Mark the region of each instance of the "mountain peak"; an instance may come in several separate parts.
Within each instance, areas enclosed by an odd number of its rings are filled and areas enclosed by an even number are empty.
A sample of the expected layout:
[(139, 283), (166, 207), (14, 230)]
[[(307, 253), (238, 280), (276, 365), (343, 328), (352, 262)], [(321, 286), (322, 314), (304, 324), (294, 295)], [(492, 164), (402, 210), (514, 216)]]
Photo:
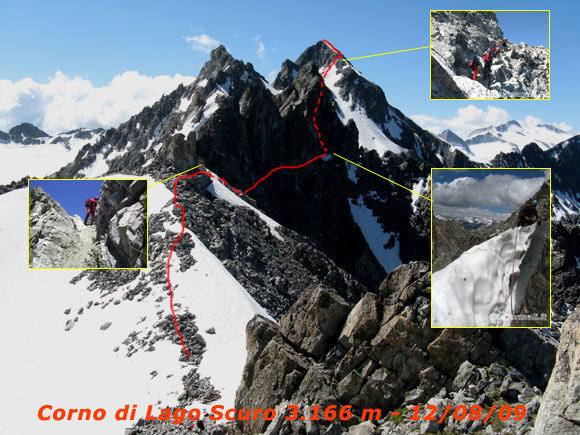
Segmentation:
[[(9, 138), (12, 142), (24, 144), (24, 145), (37, 144), (41, 143), (43, 138), (47, 138), (51, 137), (49, 134), (41, 130), (32, 124), (30, 123), (23, 123), (18, 125), (11, 128), (8, 133)], [(3, 137), (5, 135), (0, 135)]]
[(453, 144), (454, 143), (458, 144), (465, 145), (465, 143), (463, 139), (451, 130), (450, 129), (446, 129), (441, 133), (439, 135), (440, 138), (448, 142)]
[(8, 133), (13, 136), (21, 135), (24, 137), (33, 138), (50, 137), (49, 134), (41, 130), (37, 127), (30, 123), (22, 123), (18, 125), (11, 128)]
[(318, 41), (317, 43), (307, 48), (298, 58), (295, 63), (300, 67), (313, 60), (319, 67), (325, 66), (330, 64), (335, 57), (336, 57), (337, 53), (330, 48), (324, 41)]
[(211, 60), (225, 65), (228, 61), (232, 60), (233, 58), (231, 55), (227, 50), (224, 45), (219, 45), (219, 46), (211, 51), (210, 58)]

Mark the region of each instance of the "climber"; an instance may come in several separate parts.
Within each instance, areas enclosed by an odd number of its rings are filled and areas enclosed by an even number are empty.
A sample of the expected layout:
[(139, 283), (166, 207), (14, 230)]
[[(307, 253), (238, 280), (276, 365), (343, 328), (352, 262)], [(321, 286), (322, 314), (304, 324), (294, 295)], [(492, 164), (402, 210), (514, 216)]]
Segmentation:
[(483, 80), (489, 80), (491, 71), (492, 55), (490, 50), (487, 50), (484, 54), (484, 69)]
[(97, 197), (87, 199), (85, 203), (86, 211), (86, 216), (84, 220), (84, 224), (88, 226), (88, 219), (90, 215), (92, 218), (92, 223), (94, 223), (95, 219), (95, 215), (99, 199), (99, 196), (95, 196)]
[(532, 201), (527, 201), (520, 211), (518, 217), (518, 226), (528, 226), (533, 224), (537, 222), (541, 224), (536, 208), (537, 202), (536, 200), (530, 200)]
[(479, 68), (481, 65), (477, 57), (477, 55), (474, 55), (472, 60), (470, 61), (469, 66), (472, 69), (473, 73), (473, 78), (471, 78), (475, 81), (477, 78), (477, 72)]
[(502, 38), (501, 43), (504, 50), (504, 51), (507, 50), (507, 40), (506, 38)]

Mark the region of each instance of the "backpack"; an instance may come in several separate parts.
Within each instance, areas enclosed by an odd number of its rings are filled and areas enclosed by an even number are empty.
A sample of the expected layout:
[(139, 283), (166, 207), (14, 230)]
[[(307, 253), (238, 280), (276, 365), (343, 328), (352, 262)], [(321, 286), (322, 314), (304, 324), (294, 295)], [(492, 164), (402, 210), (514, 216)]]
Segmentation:
[(488, 62), (492, 60), (492, 58), (489, 52), (488, 52), (485, 54), (484, 61)]
[(85, 207), (88, 208), (90, 207), (90, 199), (87, 199), (85, 203)]

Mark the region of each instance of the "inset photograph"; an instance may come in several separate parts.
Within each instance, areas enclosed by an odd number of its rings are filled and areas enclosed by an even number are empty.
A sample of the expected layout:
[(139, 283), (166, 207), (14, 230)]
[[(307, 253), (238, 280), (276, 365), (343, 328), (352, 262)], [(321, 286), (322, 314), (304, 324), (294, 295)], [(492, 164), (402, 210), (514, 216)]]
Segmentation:
[(529, 11), (477, 11), (431, 10), (430, 15), (430, 79), (431, 99), (470, 99), (479, 100), (506, 99), (545, 100), (550, 99), (550, 15), (549, 10)]
[(551, 194), (550, 169), (447, 169), (432, 169), (432, 260), (432, 327), (550, 327), (550, 200)]
[(140, 179), (130, 180), (121, 179), (109, 180), (93, 179), (63, 180), (30, 179), (28, 183), (29, 191), (29, 268), (88, 268), (146, 268), (148, 263), (147, 180)]

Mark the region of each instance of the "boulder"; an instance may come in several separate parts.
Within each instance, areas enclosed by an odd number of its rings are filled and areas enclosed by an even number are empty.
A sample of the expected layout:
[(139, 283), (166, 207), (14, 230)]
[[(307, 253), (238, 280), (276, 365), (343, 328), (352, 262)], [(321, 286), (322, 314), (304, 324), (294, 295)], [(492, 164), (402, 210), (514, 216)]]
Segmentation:
[(358, 342), (370, 339), (374, 337), (378, 331), (381, 313), (380, 310), (380, 299), (377, 295), (370, 293), (366, 293), (360, 301), (355, 306), (351, 311), (348, 316), (339, 337), (339, 343), (348, 349)]
[(297, 301), (290, 309), (287, 314), (282, 317), (280, 330), (282, 335), (301, 351), (311, 355), (316, 358), (320, 358), (325, 354), (333, 340), (335, 340), (350, 310), (349, 304), (335, 292), (324, 286), (319, 286), (308, 289), (301, 294)]

